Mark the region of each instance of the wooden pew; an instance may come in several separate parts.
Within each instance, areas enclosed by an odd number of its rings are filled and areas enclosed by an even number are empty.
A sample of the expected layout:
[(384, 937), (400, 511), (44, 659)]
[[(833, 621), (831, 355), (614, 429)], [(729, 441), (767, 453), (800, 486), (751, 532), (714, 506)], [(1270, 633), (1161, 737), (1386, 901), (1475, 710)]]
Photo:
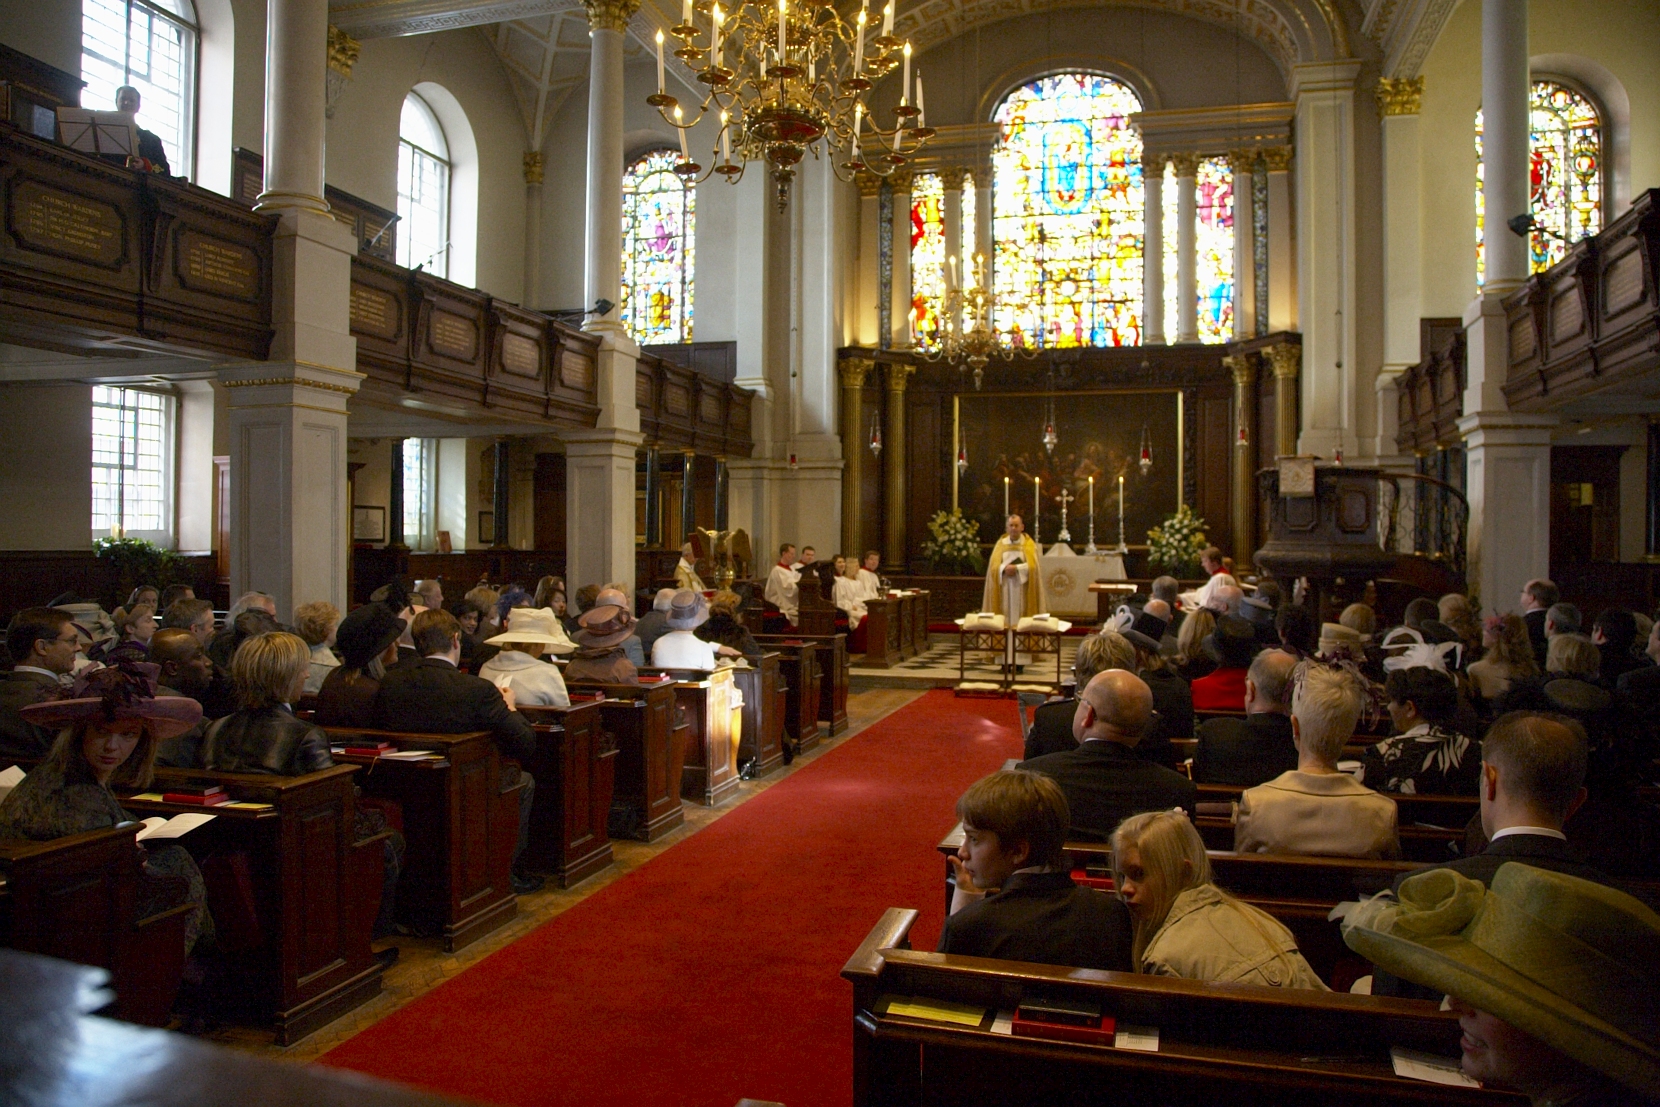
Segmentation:
[(116, 998), (110, 1013), (128, 1022), (165, 1026), (179, 989), (186, 958), (185, 933), (192, 906), (184, 904), (149, 917), (139, 917), (140, 852), (136, 840), (140, 824), (128, 823), (42, 842), (14, 838), (0, 841), (0, 945), (108, 970)]
[[(1463, 827), (1455, 829), (1406, 825), (1398, 825), (1398, 834), (1403, 856), (1406, 860), (1420, 864), (1439, 863), (1457, 859), (1461, 854), (1464, 837)], [(1208, 850), (1232, 850), (1236, 830), (1230, 817), (1201, 813), (1193, 820)]]
[(851, 671), (851, 662), (847, 647), (847, 636), (843, 631), (828, 635), (757, 635), (757, 640), (763, 647), (769, 649), (782, 647), (786, 642), (809, 642), (819, 647), (817, 661), (820, 693), (817, 718), (825, 733), (832, 738), (848, 728), (847, 704)]
[(781, 655), (776, 651), (766, 651), (758, 658), (750, 658), (750, 669), (734, 669), (734, 682), (744, 698), (738, 757), (741, 765), (751, 761), (755, 763), (754, 776), (762, 777), (782, 764), (784, 723), (788, 697), (780, 674)]
[(822, 695), (820, 669), (821, 644), (795, 635), (768, 636), (765, 645), (780, 652), (780, 673), (786, 688), (785, 732), (795, 744), (797, 755), (818, 745), (821, 734), (818, 718)]
[(742, 728), (741, 713), (736, 720), (738, 733), (734, 735), (734, 695), (736, 683), (731, 669), (700, 670), (651, 667), (641, 671), (643, 676), (667, 675), (673, 678), (677, 711), (687, 724), (681, 791), (682, 798), (703, 806), (716, 806), (735, 795), (739, 786), (737, 747)]
[(359, 782), (367, 795), (397, 803), (401, 807), (406, 850), (399, 886), (399, 907), (421, 927), (439, 933), (446, 951), (458, 950), (509, 922), (517, 912), (517, 898), (511, 886), (511, 862), (518, 834), (519, 785), (502, 790), (502, 758), (489, 732), (429, 734), (324, 727), (333, 745), (390, 743), (402, 750), (426, 750), (438, 755), (430, 759), (408, 760), (356, 756), (335, 751), (337, 761), (363, 767)]
[[(1518, 1095), (1408, 1080), (1394, 1076), (1387, 1051), (1395, 1046), (1456, 1056), (1460, 1031), (1456, 1016), (1424, 1001), (1223, 984), (911, 951), (908, 936), (917, 912), (890, 907), (845, 965), (841, 975), (851, 983), (855, 1107), (920, 1107), (924, 1104), (1018, 1107), (1058, 1104), (1256, 1104), (1292, 1107), (1344, 1105), (1449, 1104), (1521, 1107), (1527, 1101)], [(988, 1017), (976, 1028), (886, 1014), (885, 998), (898, 996), (942, 1000), (996, 1012), (1011, 1010), (1030, 995), (1094, 1003), (1125, 1025), (1157, 1028), (1157, 1051), (1017, 1037), (993, 1030)]]
[(905, 657), (901, 618), (901, 602), (899, 598), (872, 597), (866, 600), (867, 612), (865, 623), (865, 651), (861, 664), (868, 667), (885, 668), (898, 664)]
[(570, 887), (613, 864), (608, 828), (619, 750), (604, 729), (599, 700), (574, 701), (569, 708), (526, 706), (518, 709), (537, 731), (538, 754), (522, 766), (536, 780), (527, 853), (533, 867), (553, 874), (561, 887)]
[[(1479, 797), (1423, 794), (1380, 793), (1396, 803), (1398, 810), (1398, 823), (1403, 828), (1420, 825), (1456, 830), (1460, 841), (1466, 825), (1479, 809)], [(1224, 803), (1237, 802), (1244, 788), (1238, 785), (1199, 783), (1197, 787), (1199, 803), (1217, 802)]]
[[(358, 840), (355, 830), (355, 765), (337, 765), (322, 771), (295, 777), (158, 768), (153, 793), (165, 792), (170, 785), (198, 782), (222, 783), (234, 800), (270, 806), (258, 810), (213, 807), (214, 820), (196, 829), (182, 842), (199, 858), (220, 850), (247, 853), (259, 942), (229, 959), (238, 977), (238, 994), (248, 998), (251, 1014), (272, 1024), (278, 1044), (288, 1045), (379, 994), (383, 968), (371, 955), (370, 938), (381, 896), (385, 833)], [(202, 807), (126, 797), (122, 806), (140, 816), (203, 811)], [(222, 946), (227, 945), (226, 920), (216, 911)], [(210, 907), (215, 901), (215, 882), (209, 871)]]
[(600, 702), (602, 725), (620, 749), (616, 762), (616, 797), (640, 810), (641, 819), (632, 836), (647, 842), (659, 839), (684, 823), (681, 788), (685, 757), (684, 746), (689, 727), (675, 725), (675, 692), (672, 683), (634, 685), (576, 681), (567, 683), (572, 694), (601, 692), (606, 698)]

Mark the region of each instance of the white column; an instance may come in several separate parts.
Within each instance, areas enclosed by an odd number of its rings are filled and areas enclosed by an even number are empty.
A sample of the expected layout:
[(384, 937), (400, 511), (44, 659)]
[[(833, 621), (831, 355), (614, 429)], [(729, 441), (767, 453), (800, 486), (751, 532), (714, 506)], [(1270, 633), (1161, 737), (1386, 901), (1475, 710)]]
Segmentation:
[(879, 322), (880, 318), (879, 295), (880, 284), (879, 267), (879, 195), (881, 179), (870, 173), (862, 171), (855, 175), (860, 197), (858, 212), (858, 256), (857, 297), (853, 317), (854, 342), (858, 345), (873, 349), (879, 345)]
[[(1297, 158), (1296, 184), (1299, 318), (1303, 337), (1300, 453), (1333, 457), (1340, 448), (1346, 457), (1357, 457), (1359, 444), (1358, 365), (1355, 344), (1356, 203), (1354, 151), (1354, 91), (1360, 62), (1349, 60), (1296, 66), (1293, 72)], [(1370, 391), (1373, 381), (1369, 374), (1362, 384)]]
[(639, 7), (639, 0), (584, 0), (590, 24), (590, 73), (586, 183), (587, 211), (585, 242), (585, 308), (591, 309), (599, 298), (609, 301), (615, 306), (603, 316), (588, 316), (583, 329), (601, 333), (624, 334), (620, 316), (624, 110), (624, 38), (630, 18)]
[(1269, 333), (1297, 330), (1298, 323), (1294, 209), (1290, 176), (1292, 149), (1288, 147), (1270, 147), (1263, 151), (1267, 173), (1269, 296)]
[(632, 595), (634, 576), (634, 519), (636, 452), (643, 437), (636, 431), (599, 430), (564, 433), (567, 462), (567, 578), (572, 588), (591, 583), (624, 582)]
[(1505, 293), (1523, 282), (1528, 277), (1528, 244), (1525, 238), (1512, 234), (1505, 225), (1510, 218), (1529, 212), (1529, 91), (1528, 10), (1526, 0), (1482, 0), (1483, 187), (1485, 206), (1485, 289), (1492, 293)]
[(1229, 155), (1232, 178), (1234, 231), (1234, 253), (1233, 338), (1237, 341), (1255, 336), (1255, 313), (1254, 196), (1253, 174), (1256, 150), (1248, 149), (1233, 152)]
[[(1471, 552), (1468, 577), (1472, 593), (1486, 607), (1509, 610), (1526, 581), (1550, 575), (1550, 439), (1556, 416), (1487, 411), (1464, 416), (1458, 423), (1466, 443), (1466, 493), (1470, 507), (1469, 547)], [(1496, 331), (1503, 336), (1502, 315)]]
[[(945, 276), (948, 290), (966, 286), (964, 275), (965, 262), (970, 268), (968, 275), (972, 276), (972, 259), (964, 259), (962, 255), (962, 193), (966, 171), (960, 167), (944, 167), (941, 171), (944, 188), (944, 196), (942, 213), (945, 251), (947, 259)], [(960, 334), (963, 321), (960, 304), (951, 314), (950, 327)], [(951, 259), (955, 259), (956, 270), (954, 283)]]
[(1178, 286), (1177, 341), (1186, 343), (1197, 342), (1196, 229), (1196, 173), (1198, 157), (1192, 154), (1177, 154), (1170, 157), (1175, 169), (1177, 185), (1177, 280)]
[(889, 178), (892, 189), (891, 287), (890, 342), (894, 348), (907, 348), (911, 347), (910, 326), (912, 293), (910, 244), (911, 222), (911, 175), (907, 172), (896, 172)]
[(525, 245), (522, 307), (538, 308), (542, 302), (540, 271), (542, 210), (544, 171), (543, 156), (540, 150), (528, 150), (523, 155), (523, 169), (525, 184)]
[(1419, 114), (1424, 78), (1380, 79), (1376, 94), (1383, 134), (1384, 355), (1376, 386), (1376, 442), (1370, 454), (1403, 467), (1409, 460), (1397, 452), (1399, 376), (1420, 359), (1419, 321), (1421, 314), (1421, 153), (1419, 137)]
[(1147, 153), (1143, 156), (1144, 205), (1144, 281), (1143, 344), (1165, 344), (1164, 297), (1163, 199), (1162, 192), (1167, 155)]
[(269, 361), (230, 363), (219, 368), (218, 381), (226, 388), (230, 462), (229, 555), (232, 595), (254, 588), (271, 593), (283, 618), (299, 603), (324, 599), (345, 610), (351, 506), (347, 497), (347, 404), (364, 377), (356, 371), (356, 345), (349, 328), (351, 259), (356, 249), (354, 234), (330, 217), (322, 197), (327, 43), (327, 0), (269, 0), (267, 12), (265, 183), (257, 208), (280, 216), (273, 243), (272, 344)]

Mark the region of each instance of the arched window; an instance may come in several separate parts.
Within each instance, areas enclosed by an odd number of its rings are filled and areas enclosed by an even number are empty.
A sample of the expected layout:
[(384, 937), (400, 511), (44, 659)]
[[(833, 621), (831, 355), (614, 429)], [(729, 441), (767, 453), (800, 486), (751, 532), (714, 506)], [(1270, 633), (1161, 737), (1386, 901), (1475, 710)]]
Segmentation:
[(198, 60), (198, 23), (191, 0), (83, 0), (81, 69), (86, 84), (81, 105), (93, 110), (114, 110), (116, 89), (131, 84), (140, 93), (139, 125), (159, 136), (174, 176), (191, 177), (195, 143), (195, 113)]
[(1233, 341), (1234, 243), (1234, 199), (1231, 167), (1226, 157), (1207, 157), (1199, 161), (1196, 173), (1196, 250), (1195, 265), (1198, 300), (1196, 321), (1199, 341), (1209, 343)]
[(946, 259), (944, 217), (944, 183), (939, 173), (918, 173), (912, 181), (910, 231), (912, 310), (912, 323), (915, 346), (930, 350), (938, 349), (942, 336), (942, 317), (946, 287)]
[[(1537, 80), (1531, 85), (1529, 157), (1530, 167), (1529, 211), (1538, 225), (1548, 228), (1555, 236), (1535, 230), (1530, 237), (1530, 272), (1541, 272), (1562, 259), (1570, 245), (1601, 230), (1604, 162), (1603, 126), (1598, 109), (1586, 96), (1554, 80)], [(1475, 193), (1478, 285), (1485, 281), (1484, 241), (1485, 218), (1482, 154), (1482, 113), (1478, 110), (1475, 120), (1477, 175)]]
[(1012, 92), (994, 113), (1003, 133), (994, 155), (994, 285), (1000, 301), (996, 329), (1013, 341), (1048, 346), (1108, 346), (1141, 343), (1143, 190), (1141, 165), (1142, 143), (1128, 116), (1142, 109), (1139, 98), (1127, 85), (1104, 76), (1072, 72), (1040, 78)]
[(435, 275), (446, 279), (449, 275), (451, 161), (448, 141), (434, 111), (423, 98), (412, 92), (406, 96), (401, 113), (398, 173), (397, 263), (407, 267), (420, 266)]
[(672, 151), (660, 150), (646, 154), (629, 166), (623, 180), (622, 319), (635, 339), (642, 344), (681, 343), (692, 341), (695, 219), (695, 192), (673, 170), (679, 159)]

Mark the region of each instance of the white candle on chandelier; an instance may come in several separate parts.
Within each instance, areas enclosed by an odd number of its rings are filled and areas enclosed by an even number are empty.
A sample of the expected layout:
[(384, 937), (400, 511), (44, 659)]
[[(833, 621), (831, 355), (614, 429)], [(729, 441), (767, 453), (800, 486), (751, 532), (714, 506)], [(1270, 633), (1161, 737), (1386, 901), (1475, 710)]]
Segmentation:
[(655, 34), (657, 69), (657, 89), (659, 96), (665, 92), (665, 76), (664, 47), (665, 37), (663, 32), (660, 28)]
[(723, 110), (720, 117), (722, 125), (720, 140), (722, 163), (726, 165), (731, 165), (729, 134), (729, 119), (728, 112)]
[(919, 67), (918, 67), (915, 80), (915, 88), (916, 106), (918, 110), (918, 126), (925, 126), (925, 107), (923, 93), (923, 85)]
[(787, 24), (786, 20), (787, 0), (778, 0), (778, 61), (781, 66), (786, 64), (787, 46)]
[(861, 101), (856, 104), (852, 135), (851, 154), (852, 160), (858, 161), (860, 150), (860, 130), (862, 123), (863, 105)]
[(724, 16), (718, 4), (712, 8), (712, 28), (711, 32), (712, 62), (714, 68), (722, 68), (722, 51), (720, 35)]
[(903, 58), (902, 105), (909, 105), (909, 93), (911, 82), (911, 66), (912, 50), (911, 43), (906, 41), (903, 48)]
[(855, 48), (855, 57), (852, 76), (857, 77), (861, 75), (863, 67), (864, 43), (868, 14), (862, 8), (857, 18), (857, 30)]
[(674, 109), (674, 118), (679, 138), (683, 161), (689, 164), (690, 160), (685, 129), (683, 123), (683, 112), (678, 104)]
[(891, 36), (894, 12), (894, 6), (892, 0), (888, 0), (890, 1), (885, 5), (882, 28), (882, 36), (886, 37)]
[(683, 0), (682, 15), (682, 26), (693, 26), (693, 0)]

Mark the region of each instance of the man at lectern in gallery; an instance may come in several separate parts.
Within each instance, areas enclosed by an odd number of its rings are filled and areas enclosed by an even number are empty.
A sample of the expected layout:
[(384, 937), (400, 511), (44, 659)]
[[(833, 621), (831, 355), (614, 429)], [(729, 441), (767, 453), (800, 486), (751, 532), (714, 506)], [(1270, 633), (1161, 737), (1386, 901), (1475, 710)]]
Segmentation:
[[(1044, 601), (1039, 549), (1025, 530), (1022, 517), (1016, 514), (1007, 516), (1005, 534), (994, 546), (989, 557), (982, 606), (982, 611), (1002, 613), (1007, 628), (1012, 632), (1022, 617), (1044, 612)], [(1030, 661), (1030, 655), (1014, 653), (1014, 638), (1012, 633), (1005, 637), (1004, 665), (1022, 666)]]

